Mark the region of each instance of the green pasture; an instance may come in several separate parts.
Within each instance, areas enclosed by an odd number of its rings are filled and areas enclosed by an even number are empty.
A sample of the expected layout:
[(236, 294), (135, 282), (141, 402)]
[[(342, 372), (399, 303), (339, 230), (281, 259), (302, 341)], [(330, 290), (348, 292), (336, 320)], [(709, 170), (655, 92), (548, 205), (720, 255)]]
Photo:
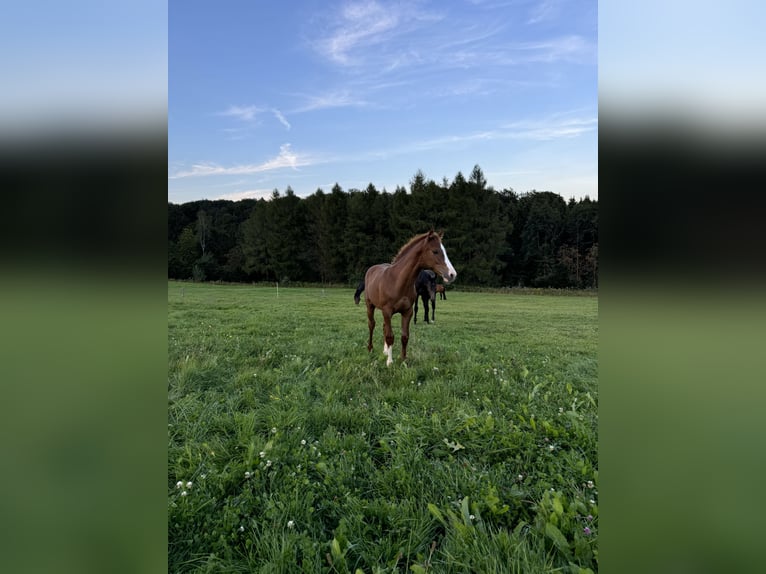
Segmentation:
[(381, 316), (378, 312), (373, 352), (368, 354), (365, 304), (353, 305), (353, 289), (264, 287), (169, 282), (168, 287), (168, 543), (169, 572), (476, 573), (598, 571), (598, 475), (597, 300), (596, 296), (532, 295), (448, 291), (448, 301), (437, 300), (436, 324), (412, 323), (406, 365), (399, 358), (400, 315), (394, 316), (394, 365), (385, 367)]

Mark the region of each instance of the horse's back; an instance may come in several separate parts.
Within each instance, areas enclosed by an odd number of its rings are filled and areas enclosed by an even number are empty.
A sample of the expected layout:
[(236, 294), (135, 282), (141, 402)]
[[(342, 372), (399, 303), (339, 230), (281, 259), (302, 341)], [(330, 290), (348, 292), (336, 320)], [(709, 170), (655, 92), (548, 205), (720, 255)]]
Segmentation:
[(397, 293), (394, 286), (396, 282), (396, 277), (387, 272), (393, 266), (388, 263), (383, 263), (372, 266), (368, 269), (365, 275), (365, 284), (366, 300), (368, 304), (378, 308), (385, 308), (394, 313), (402, 312), (412, 306), (416, 295), (414, 283), (410, 286), (411, 292), (409, 290), (403, 293)]

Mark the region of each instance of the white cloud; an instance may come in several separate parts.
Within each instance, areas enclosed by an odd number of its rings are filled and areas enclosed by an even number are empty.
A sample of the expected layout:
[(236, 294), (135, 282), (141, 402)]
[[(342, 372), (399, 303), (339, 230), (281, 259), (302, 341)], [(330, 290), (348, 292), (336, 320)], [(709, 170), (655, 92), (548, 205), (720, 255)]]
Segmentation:
[(247, 190), (229, 193), (218, 196), (216, 199), (236, 201), (247, 199), (258, 199), (271, 197), (273, 190), (271, 189), (253, 189), (251, 190)]
[(296, 168), (317, 163), (315, 159), (307, 155), (301, 155), (293, 151), (289, 143), (281, 146), (277, 156), (259, 164), (248, 164), (225, 167), (214, 163), (205, 162), (192, 165), (190, 169), (177, 172), (168, 179), (175, 179), (216, 175), (247, 175), (288, 168)]
[(256, 115), (264, 111), (263, 109), (253, 105), (247, 106), (241, 106), (231, 105), (228, 109), (218, 114), (218, 115), (234, 117), (243, 121), (252, 121), (256, 119)]
[(306, 100), (305, 104), (293, 110), (292, 113), (300, 113), (331, 108), (350, 107), (354, 106), (359, 107), (367, 105), (365, 101), (355, 98), (347, 89), (318, 95), (300, 95)]
[[(397, 65), (397, 52), (407, 45), (411, 45), (413, 41), (401, 42), (401, 38), (420, 29), (423, 24), (442, 20), (443, 16), (439, 13), (423, 11), (417, 2), (379, 3), (374, 0), (347, 3), (340, 12), (330, 16), (332, 20), (329, 26), (329, 31), (314, 43), (315, 48), (320, 54), (336, 64), (343, 66), (355, 66), (361, 64), (371, 64), (378, 70)], [(392, 58), (393, 64), (379, 65), (382, 55)], [(389, 53), (393, 48), (394, 54)]]
[(507, 124), (497, 133), (503, 136), (517, 139), (548, 140), (575, 137), (597, 129), (598, 119), (594, 117), (576, 118), (553, 118), (536, 121), (523, 121)]
[(580, 35), (570, 35), (537, 42), (533, 42), (522, 44), (516, 48), (527, 55), (521, 59), (527, 61), (537, 61), (549, 63), (564, 60), (581, 60), (588, 57), (595, 58), (596, 48)]
[(289, 130), (291, 129), (291, 125), (279, 109), (273, 108), (272, 111), (277, 120)]
[(389, 7), (385, 8), (373, 0), (348, 4), (343, 10), (331, 34), (319, 42), (318, 48), (326, 57), (339, 64), (352, 64), (351, 52), (362, 46), (367, 46), (375, 44), (383, 40), (388, 32), (396, 28), (400, 20), (397, 8)]
[(497, 129), (481, 131), (465, 134), (451, 135), (413, 143), (411, 147), (419, 150), (443, 148), (475, 141), (482, 141), (510, 139), (544, 141), (566, 138), (572, 138), (597, 129), (597, 118), (566, 118), (562, 119), (554, 118), (536, 121), (523, 121), (506, 124)]
[(526, 24), (535, 24), (555, 18), (559, 12), (559, 3), (555, 0), (544, 0), (533, 7), (530, 11), (530, 16)]

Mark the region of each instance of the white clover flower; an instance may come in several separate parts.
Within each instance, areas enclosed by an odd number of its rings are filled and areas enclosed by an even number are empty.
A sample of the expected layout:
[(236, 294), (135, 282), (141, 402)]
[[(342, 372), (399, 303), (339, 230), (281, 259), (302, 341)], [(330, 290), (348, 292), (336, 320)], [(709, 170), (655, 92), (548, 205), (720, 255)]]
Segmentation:
[(261, 451), (259, 454), (260, 458), (265, 458), (266, 454), (265, 451)]
[(474, 519), (475, 521), (475, 515), (471, 514), (470, 516), (469, 514), (469, 519), (473, 521)]
[(240, 531), (238, 532), (244, 532), (245, 529), (244, 526), (240, 526), (238, 530)]
[(588, 480), (590, 481), (587, 481), (587, 487), (591, 489), (594, 488), (594, 484), (592, 480)]
[(549, 447), (548, 447), (550, 451), (554, 451), (555, 450), (555, 446), (553, 445), (549, 445)]
[(186, 488), (190, 489), (193, 485), (194, 484), (190, 481), (189, 480), (186, 484)]
[(251, 473), (248, 471), (247, 470), (244, 474), (245, 478), (248, 479), (251, 477)]
[(277, 429), (276, 427), (272, 427), (271, 432), (272, 434), (276, 434), (277, 433)]
[(287, 524), (287, 527), (291, 529), (293, 528), (295, 524), (293, 520), (289, 520)]
[(181, 488), (183, 486), (183, 482), (182, 481), (178, 481), (176, 484), (176, 488)]
[(181, 496), (185, 497), (188, 494), (187, 491), (185, 491), (185, 490), (181, 492)]
[(593, 499), (591, 499), (589, 500), (590, 504), (595, 505), (596, 503), (597, 502)]
[(519, 474), (517, 478), (518, 478), (519, 481), (523, 480), (523, 475), (521, 474)]
[(301, 445), (305, 446), (307, 443), (308, 442), (304, 439), (302, 440), (301, 441)]
[(266, 467), (270, 467), (272, 465), (272, 461), (271, 460), (267, 460), (266, 463)]

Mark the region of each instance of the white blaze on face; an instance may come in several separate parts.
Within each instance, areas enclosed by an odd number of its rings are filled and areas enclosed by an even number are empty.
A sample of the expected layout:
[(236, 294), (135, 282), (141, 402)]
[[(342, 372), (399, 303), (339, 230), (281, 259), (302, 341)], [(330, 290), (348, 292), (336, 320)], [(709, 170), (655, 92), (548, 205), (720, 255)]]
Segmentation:
[(384, 344), (384, 353), (387, 357), (387, 361), (386, 362), (387, 366), (391, 365), (393, 361), (392, 356), (392, 347), (389, 347), (385, 342)]
[(445, 262), (448, 268), (448, 276), (442, 278), (447, 282), (452, 282), (456, 277), (457, 273), (450, 261), (445, 248), (442, 243), (441, 248), (444, 256)]

